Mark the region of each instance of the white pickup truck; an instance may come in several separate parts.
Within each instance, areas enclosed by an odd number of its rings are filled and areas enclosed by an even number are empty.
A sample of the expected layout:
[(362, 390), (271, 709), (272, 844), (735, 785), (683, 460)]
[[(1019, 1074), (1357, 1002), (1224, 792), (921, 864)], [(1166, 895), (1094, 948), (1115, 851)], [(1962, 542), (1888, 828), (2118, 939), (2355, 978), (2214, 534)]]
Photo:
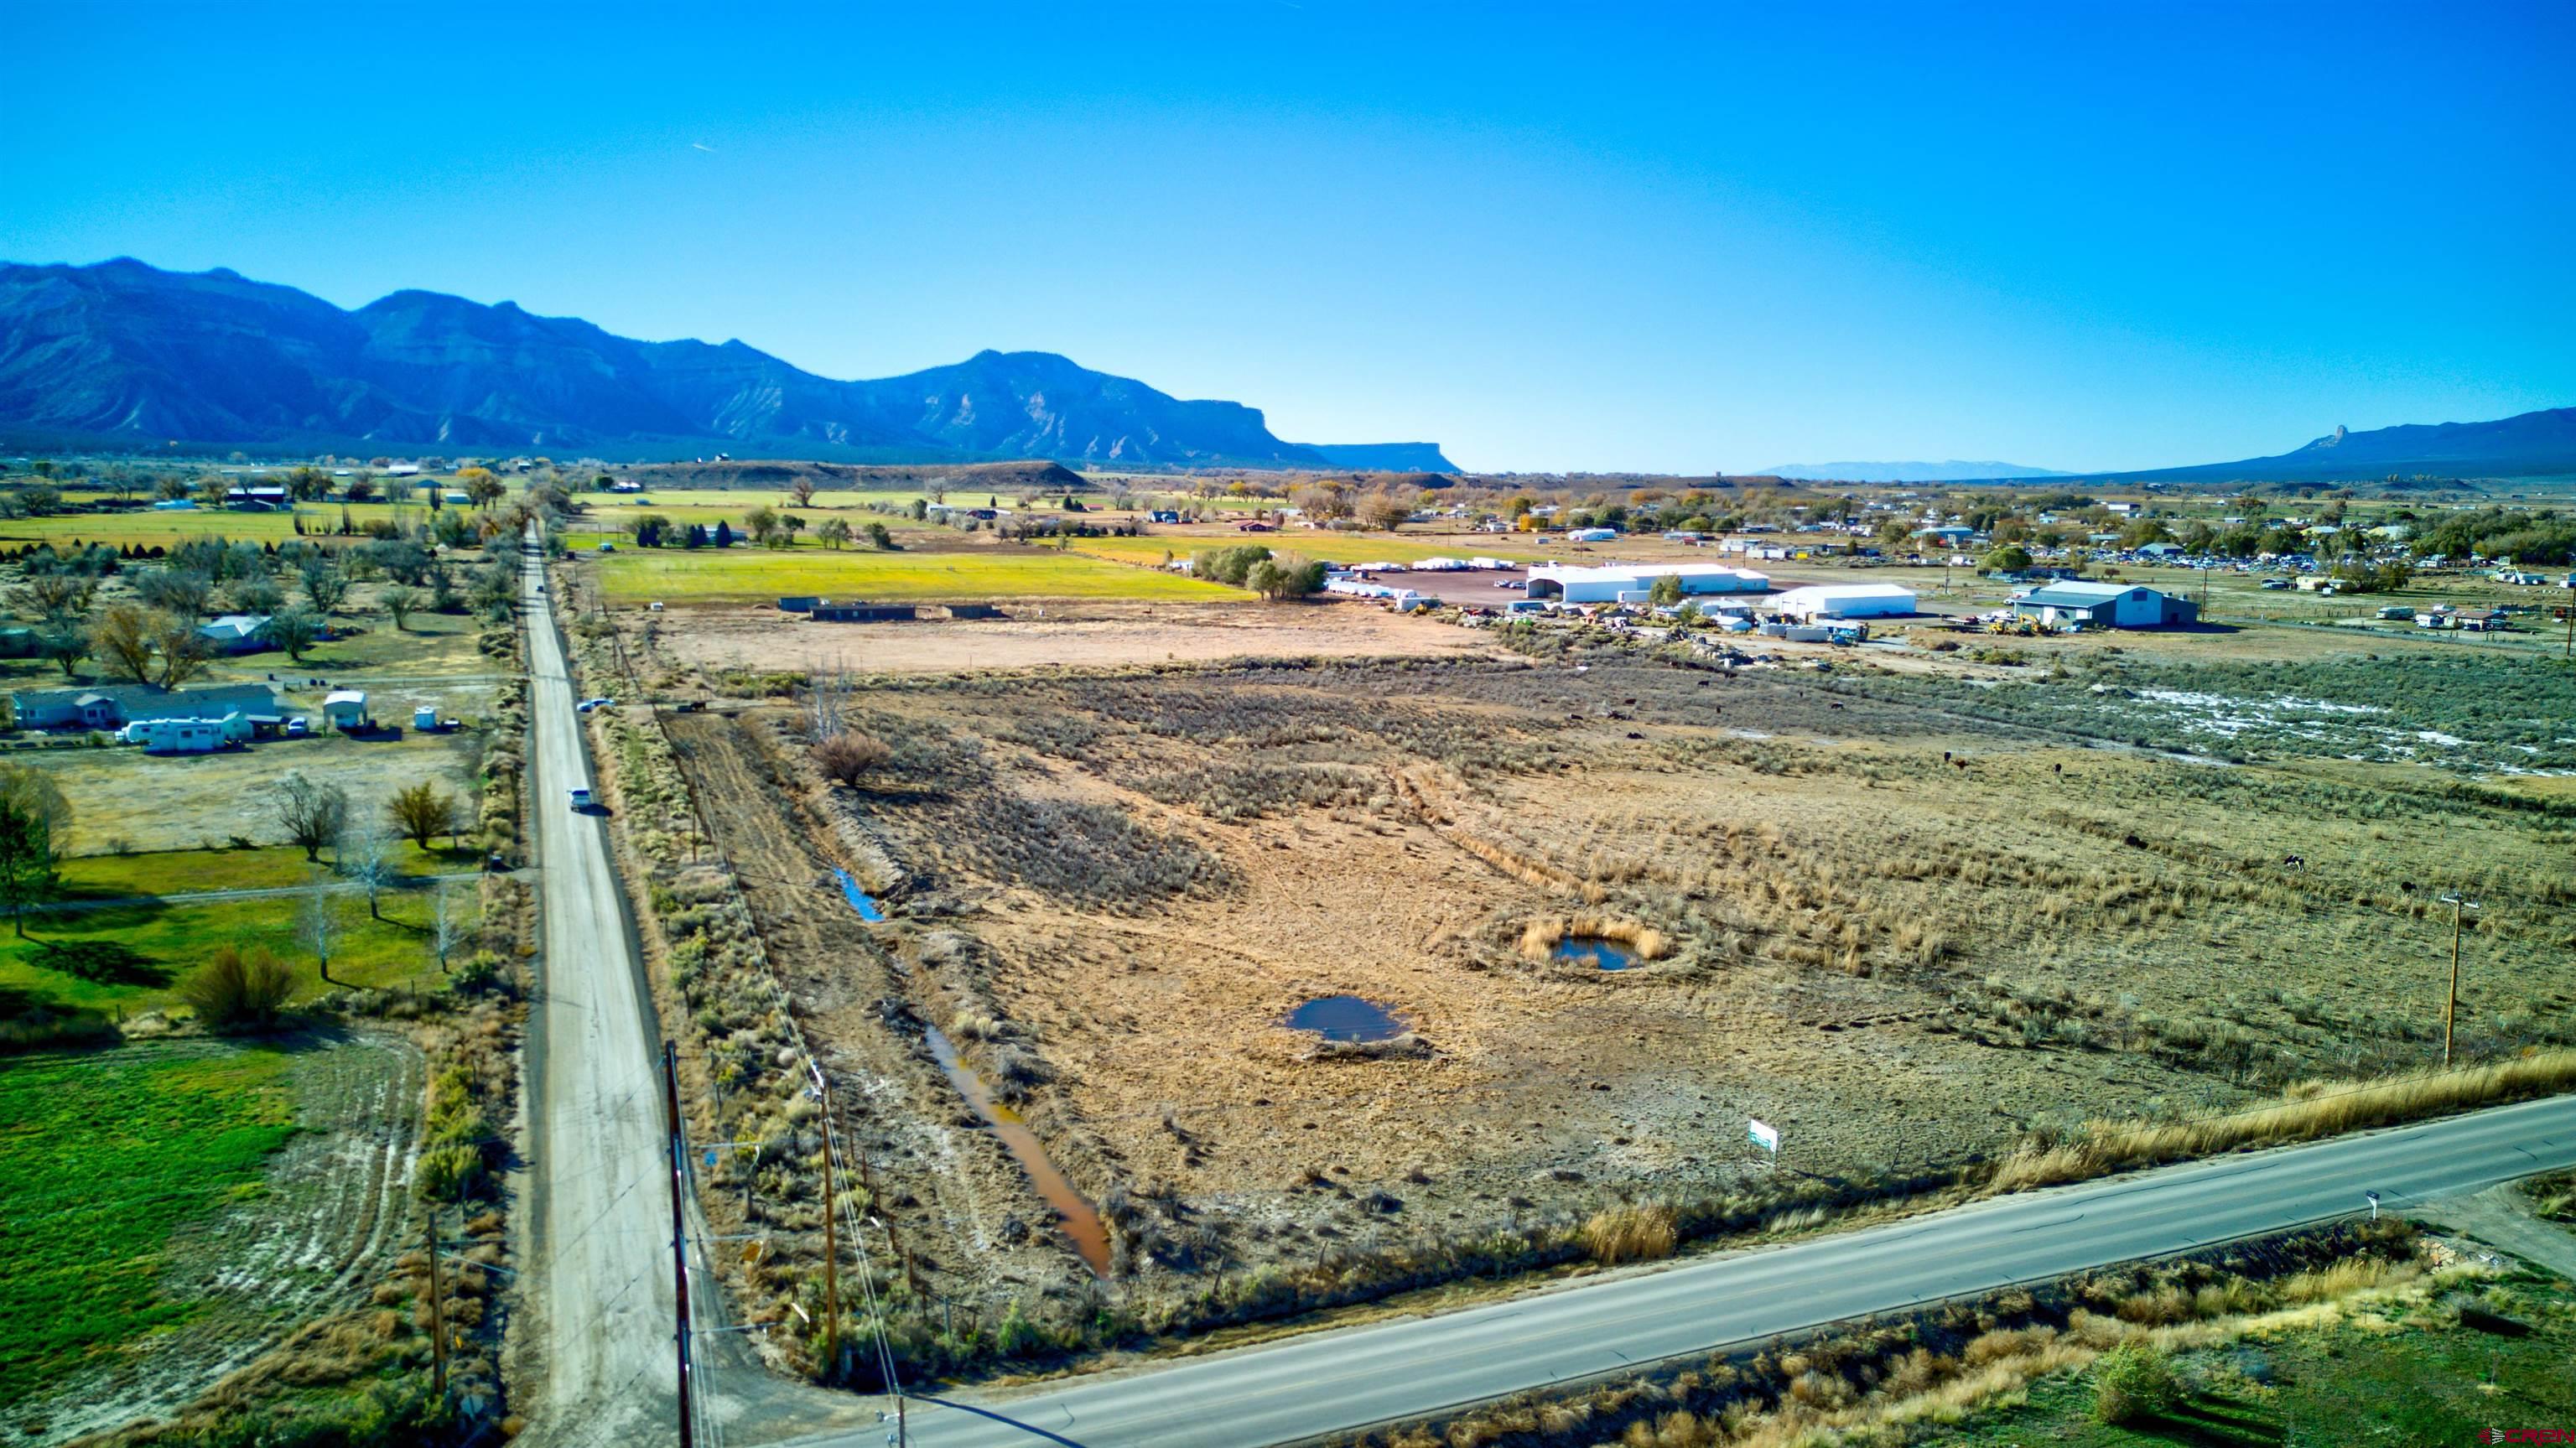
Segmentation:
[(571, 808), (576, 812), (588, 811), (594, 804), (592, 792), (588, 787), (573, 787), (568, 791)]

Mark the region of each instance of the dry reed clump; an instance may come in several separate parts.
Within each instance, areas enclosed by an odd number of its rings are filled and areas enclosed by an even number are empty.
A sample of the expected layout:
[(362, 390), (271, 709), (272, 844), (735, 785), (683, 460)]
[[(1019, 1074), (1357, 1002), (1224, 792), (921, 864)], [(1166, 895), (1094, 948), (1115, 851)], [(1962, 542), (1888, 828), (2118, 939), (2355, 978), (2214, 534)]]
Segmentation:
[(1559, 944), (1566, 939), (1601, 939), (1617, 942), (1629, 948), (1640, 961), (1664, 958), (1670, 945), (1662, 931), (1630, 921), (1592, 914), (1535, 917), (1525, 924), (1518, 943), (1522, 954), (1534, 961), (1545, 961)]
[(2552, 1051), (2491, 1065), (2349, 1086), (2305, 1085), (2289, 1099), (2258, 1109), (2168, 1123), (2097, 1123), (2083, 1140), (2018, 1154), (1999, 1165), (1990, 1189), (2005, 1192), (2069, 1182), (2112, 1171), (2246, 1148), (2313, 1139), (2576, 1087), (2576, 1051)]
[(1626, 1261), (1656, 1260), (1671, 1255), (1678, 1239), (1676, 1214), (1668, 1205), (1629, 1203), (1605, 1208), (1589, 1217), (1580, 1227), (1580, 1239), (1595, 1261), (1607, 1267)]

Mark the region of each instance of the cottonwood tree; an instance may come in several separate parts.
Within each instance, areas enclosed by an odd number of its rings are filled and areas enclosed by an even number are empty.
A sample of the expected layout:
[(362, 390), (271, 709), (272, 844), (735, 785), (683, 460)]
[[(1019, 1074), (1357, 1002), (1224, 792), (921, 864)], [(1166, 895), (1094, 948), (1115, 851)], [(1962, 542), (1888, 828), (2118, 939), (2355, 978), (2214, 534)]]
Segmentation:
[(837, 551), (850, 543), (853, 537), (853, 529), (847, 521), (837, 518), (828, 518), (815, 528), (816, 538), (828, 548)]
[(34, 575), (28, 579), (28, 594), (40, 617), (50, 622), (79, 619), (88, 611), (99, 584), (97, 579), (71, 573), (55, 573)]
[(809, 506), (815, 494), (815, 485), (810, 478), (800, 476), (793, 480), (788, 489), (789, 496), (796, 506)]
[(151, 681), (154, 646), (154, 628), (151, 614), (135, 604), (119, 603), (104, 609), (91, 639), (101, 662), (112, 676), (140, 684)]
[(450, 825), (456, 800), (431, 781), (421, 781), (398, 791), (387, 800), (386, 813), (399, 832), (425, 852), (430, 849), (432, 839)]
[(346, 792), (336, 785), (314, 782), (299, 771), (291, 770), (278, 781), (271, 806), (289, 841), (305, 849), (308, 863), (317, 861), (320, 848), (338, 839), (349, 815)]
[(152, 682), (164, 689), (176, 689), (202, 672), (206, 666), (211, 650), (193, 617), (171, 613), (153, 617), (150, 638), (156, 653)]
[(25, 765), (0, 766), (0, 902), (8, 908), (16, 934), (24, 939), (23, 912), (26, 906), (44, 898), (55, 885), (57, 844), (67, 835), (72, 818), (72, 807), (50, 776)]
[(1357, 516), (1366, 527), (1391, 532), (1409, 519), (1413, 505), (1391, 492), (1381, 491), (1369, 495), (1357, 504)]
[(490, 470), (477, 466), (460, 470), (456, 476), (460, 489), (474, 505), (487, 511), (506, 494), (506, 487)]
[(1683, 599), (1683, 582), (1679, 575), (1668, 575), (1656, 577), (1649, 586), (1648, 600), (1651, 605), (1662, 607), (1677, 605)]

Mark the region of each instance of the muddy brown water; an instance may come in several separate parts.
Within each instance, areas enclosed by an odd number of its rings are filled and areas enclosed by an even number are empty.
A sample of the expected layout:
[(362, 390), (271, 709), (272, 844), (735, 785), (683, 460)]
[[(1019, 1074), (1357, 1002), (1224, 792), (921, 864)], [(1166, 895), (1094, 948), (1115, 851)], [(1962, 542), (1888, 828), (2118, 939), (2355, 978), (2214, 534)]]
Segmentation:
[(1108, 1230), (1096, 1210), (1055, 1166), (1031, 1130), (959, 1056), (951, 1042), (937, 1028), (928, 1028), (924, 1034), (934, 1061), (1019, 1164), (1036, 1192), (1058, 1215), (1058, 1229), (1097, 1277), (1105, 1279), (1110, 1272), (1111, 1252)]

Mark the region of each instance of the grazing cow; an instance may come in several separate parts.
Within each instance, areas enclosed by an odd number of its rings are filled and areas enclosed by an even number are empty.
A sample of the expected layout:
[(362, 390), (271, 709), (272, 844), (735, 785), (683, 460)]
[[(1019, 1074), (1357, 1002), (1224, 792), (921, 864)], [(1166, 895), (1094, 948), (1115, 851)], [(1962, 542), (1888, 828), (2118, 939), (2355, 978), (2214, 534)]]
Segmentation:
[(2293, 854), (2284, 857), (2282, 862), (2283, 868), (2296, 868), (2304, 871), (2306, 864), (2303, 856)]

